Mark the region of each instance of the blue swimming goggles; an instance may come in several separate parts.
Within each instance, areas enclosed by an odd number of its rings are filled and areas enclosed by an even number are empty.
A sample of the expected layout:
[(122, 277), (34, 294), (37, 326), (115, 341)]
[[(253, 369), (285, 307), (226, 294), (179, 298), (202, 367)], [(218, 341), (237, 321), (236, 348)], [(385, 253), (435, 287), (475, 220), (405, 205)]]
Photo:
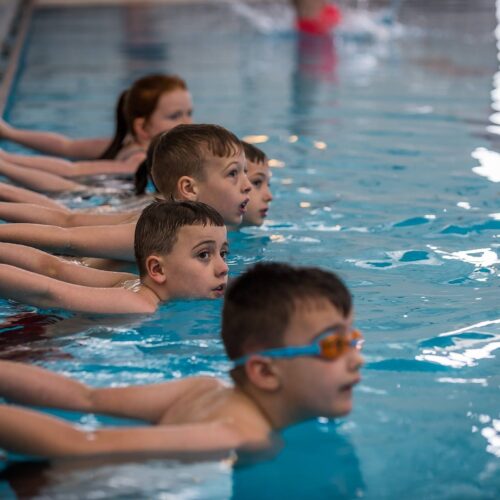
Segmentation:
[(249, 358), (255, 355), (273, 358), (291, 358), (303, 356), (316, 356), (324, 359), (333, 361), (340, 357), (351, 348), (361, 349), (364, 341), (361, 332), (355, 329), (351, 329), (347, 334), (340, 333), (336, 328), (325, 332), (318, 337), (310, 344), (298, 346), (290, 346), (270, 349), (246, 355), (239, 358), (233, 361), (235, 367), (244, 365)]

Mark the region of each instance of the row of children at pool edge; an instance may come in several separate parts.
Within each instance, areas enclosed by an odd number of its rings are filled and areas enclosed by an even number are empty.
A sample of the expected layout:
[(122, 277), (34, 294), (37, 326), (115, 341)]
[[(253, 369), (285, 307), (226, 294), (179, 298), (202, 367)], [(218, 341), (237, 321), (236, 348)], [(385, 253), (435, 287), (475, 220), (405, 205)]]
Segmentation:
[[(100, 413), (139, 419), (157, 425), (85, 431), (39, 412), (6, 404), (0, 405), (0, 447), (23, 454), (50, 457), (146, 452), (170, 453), (218, 451), (270, 445), (274, 432), (294, 423), (319, 416), (336, 417), (347, 414), (352, 409), (352, 388), (359, 382), (361, 334), (354, 329), (351, 295), (341, 280), (331, 272), (314, 268), (301, 268), (279, 263), (260, 263), (236, 278), (225, 294), (221, 332), (227, 354), (232, 363), (233, 387), (211, 377), (196, 377), (160, 384), (120, 388), (96, 389), (38, 367), (0, 360), (0, 397), (16, 403)], [(148, 152), (150, 174), (157, 189), (168, 201), (155, 201), (145, 209), (135, 223), (136, 214), (105, 214), (73, 213), (23, 189), (5, 190), (17, 200), (2, 204), (2, 218), (38, 223), (0, 224), (1, 251), (0, 295), (46, 307), (60, 307), (79, 311), (135, 313), (153, 312), (161, 302), (175, 298), (217, 298), (224, 294), (228, 274), (226, 224), (234, 228), (242, 221), (251, 191), (242, 143), (235, 135), (219, 126), (183, 124), (157, 131)], [(92, 269), (64, 262), (31, 246), (37, 246), (57, 252), (98, 257), (131, 259), (135, 252), (141, 280), (133, 275)], [(146, 142), (136, 131), (122, 149), (133, 150), (127, 159), (96, 161), (95, 168), (124, 169), (131, 157), (140, 157), (137, 147)], [(97, 224), (72, 228), (43, 225), (61, 215), (66, 220)], [(154, 111), (134, 122), (141, 131), (154, 130)], [(191, 114), (177, 102), (168, 103), (179, 110), (178, 119)], [(263, 167), (260, 178), (268, 193), (269, 171)], [(264, 217), (271, 199), (270, 192), (259, 216)], [(94, 242), (85, 247), (85, 236), (98, 234)], [(17, 168), (3, 158), (2, 165)], [(46, 205), (28, 205), (36, 199)], [(34, 164), (18, 167), (34, 170)], [(161, 94), (159, 102), (173, 92)], [(39, 171), (52, 176), (59, 174)]]

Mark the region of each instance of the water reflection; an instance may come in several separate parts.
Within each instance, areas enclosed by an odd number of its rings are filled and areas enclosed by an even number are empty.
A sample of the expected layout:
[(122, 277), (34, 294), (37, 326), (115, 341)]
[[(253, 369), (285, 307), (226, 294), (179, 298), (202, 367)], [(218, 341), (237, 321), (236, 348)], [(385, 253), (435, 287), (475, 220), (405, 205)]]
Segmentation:
[(254, 499), (257, 487), (260, 499), (303, 498), (316, 498), (320, 491), (322, 498), (350, 499), (363, 496), (365, 486), (357, 453), (347, 434), (347, 425), (342, 426), (324, 419), (314, 422), (305, 423), (285, 431), (284, 437), (288, 444), (281, 450), (275, 449), (269, 454), (240, 454), (235, 465), (236, 455), (213, 456), (201, 461), (187, 457), (181, 460), (128, 458), (122, 459), (80, 459), (49, 462), (12, 462), (0, 474), (0, 479), (6, 482), (18, 498), (65, 499), (77, 492), (85, 492), (85, 498), (229, 498), (235, 500)]
[[(290, 134), (289, 143), (298, 145), (302, 136), (308, 136), (314, 127), (312, 116), (320, 102), (321, 82), (331, 83), (336, 80), (336, 74), (337, 56), (333, 39), (330, 35), (320, 36), (314, 36), (299, 34), (296, 42), (295, 69), (292, 73), (291, 87), (290, 126)], [(318, 141), (315, 147), (323, 150), (327, 145), (322, 141)]]
[[(500, 323), (500, 320), (493, 320), (475, 324), (456, 330), (443, 333), (434, 338), (426, 340), (419, 345), (422, 349), (421, 354), (415, 356), (415, 360), (437, 364), (446, 367), (457, 369), (476, 366), (479, 360), (492, 359), (496, 358), (494, 352), (500, 348), (500, 332), (492, 331), (493, 325)], [(485, 326), (489, 326), (488, 331), (482, 331)], [(448, 378), (445, 381), (449, 382)]]

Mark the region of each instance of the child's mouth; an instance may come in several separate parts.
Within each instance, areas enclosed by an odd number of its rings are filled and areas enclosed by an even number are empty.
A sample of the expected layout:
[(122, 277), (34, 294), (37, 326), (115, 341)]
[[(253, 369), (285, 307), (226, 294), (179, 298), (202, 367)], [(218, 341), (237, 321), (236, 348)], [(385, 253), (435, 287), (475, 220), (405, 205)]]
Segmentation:
[(249, 201), (249, 198), (246, 199), (246, 200), (239, 205), (239, 210), (241, 214), (244, 214), (246, 211), (246, 207)]
[(362, 379), (358, 378), (357, 379), (351, 382), (340, 387), (340, 392), (350, 392), (355, 387), (353, 386), (357, 385), (360, 381)]
[(212, 289), (212, 290), (218, 298), (219, 297), (223, 296), (226, 288), (226, 284), (222, 284)]
[(265, 218), (266, 216), (267, 218), (268, 211), (267, 207), (266, 209), (263, 209), (259, 211), (261, 217)]

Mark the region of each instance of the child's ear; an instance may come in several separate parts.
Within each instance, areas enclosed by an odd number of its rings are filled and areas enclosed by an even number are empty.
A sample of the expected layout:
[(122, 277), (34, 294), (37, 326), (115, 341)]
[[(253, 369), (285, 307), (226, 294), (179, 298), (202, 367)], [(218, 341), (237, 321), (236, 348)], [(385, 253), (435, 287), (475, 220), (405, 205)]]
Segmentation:
[(198, 201), (198, 192), (199, 192), (197, 183), (195, 179), (189, 176), (182, 176), (177, 183), (177, 189), (179, 198), (183, 200), (194, 201)]
[(167, 278), (165, 273), (163, 260), (161, 256), (151, 255), (146, 258), (145, 265), (147, 272), (148, 276), (157, 284), (164, 284)]
[(247, 377), (251, 383), (260, 389), (266, 391), (273, 392), (277, 390), (281, 387), (281, 381), (278, 369), (271, 359), (265, 357), (254, 355), (249, 358), (245, 365), (245, 368)]
[(138, 141), (143, 142), (151, 140), (149, 134), (146, 129), (146, 119), (142, 117), (133, 119), (132, 128), (134, 135)]

